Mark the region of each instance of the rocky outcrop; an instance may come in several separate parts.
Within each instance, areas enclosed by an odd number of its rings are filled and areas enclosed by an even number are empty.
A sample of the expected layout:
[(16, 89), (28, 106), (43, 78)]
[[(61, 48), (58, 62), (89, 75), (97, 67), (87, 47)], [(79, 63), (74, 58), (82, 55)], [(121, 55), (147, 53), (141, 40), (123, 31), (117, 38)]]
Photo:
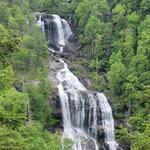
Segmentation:
[(55, 120), (55, 122), (52, 126), (51, 129), (52, 131), (57, 130), (61, 131), (63, 130), (62, 121), (62, 110), (60, 101), (58, 93), (58, 89), (56, 88), (52, 90), (52, 94), (49, 100), (50, 100), (50, 105), (52, 109), (51, 117)]
[(15, 87), (15, 88), (18, 92), (22, 92), (23, 90), (23, 82), (22, 82), (17, 81), (13, 83), (13, 87)]
[(57, 71), (60, 69), (61, 69), (61, 65), (58, 60), (59, 58), (53, 56), (53, 55), (52, 53), (49, 57), (49, 66), (48, 70), (49, 70), (48, 78), (51, 84), (51, 95), (49, 97), (49, 103), (51, 107), (52, 111), (51, 116), (54, 121), (55, 119), (55, 123), (49, 128), (49, 131), (54, 132), (52, 131), (59, 130), (63, 130), (62, 121), (62, 113), (60, 101), (58, 93), (58, 89), (57, 88), (58, 82), (56, 78)]

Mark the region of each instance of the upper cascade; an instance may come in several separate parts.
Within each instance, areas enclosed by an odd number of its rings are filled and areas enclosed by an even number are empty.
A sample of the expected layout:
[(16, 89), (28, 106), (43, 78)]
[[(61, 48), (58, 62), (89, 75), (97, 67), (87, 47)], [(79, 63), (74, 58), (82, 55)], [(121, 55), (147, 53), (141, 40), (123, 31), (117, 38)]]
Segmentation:
[(61, 53), (63, 50), (64, 46), (66, 46), (69, 38), (72, 34), (72, 32), (70, 26), (66, 20), (65, 19), (61, 19), (60, 16), (59, 16), (55, 14), (43, 14), (39, 13), (38, 16), (39, 16), (36, 24), (39, 26), (40, 26), (42, 32), (45, 31), (48, 42), (50, 46), (54, 47), (54, 49), (59, 50)]

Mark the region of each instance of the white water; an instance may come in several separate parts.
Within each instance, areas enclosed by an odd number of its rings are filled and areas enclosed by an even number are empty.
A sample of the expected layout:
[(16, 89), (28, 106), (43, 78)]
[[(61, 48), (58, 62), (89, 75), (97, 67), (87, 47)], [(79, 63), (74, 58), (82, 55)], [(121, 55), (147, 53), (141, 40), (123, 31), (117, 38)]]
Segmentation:
[(56, 17), (57, 18), (55, 18), (52, 20), (56, 27), (56, 31), (54, 32), (56, 32), (54, 40), (54, 42), (58, 44), (58, 48), (59, 46), (61, 53), (62, 51), (62, 49), (65, 45), (64, 34), (62, 24), (60, 19)]
[[(52, 29), (50, 25), (48, 29), (49, 30), (48, 35), (49, 38), (50, 36), (50, 40), (60, 52), (63, 52), (64, 45), (65, 47), (67, 43), (69, 38), (72, 34), (71, 28), (70, 27), (68, 23), (65, 19), (61, 19), (60, 16), (59, 16), (55, 14), (51, 14), (52, 18), (49, 20), (50, 19), (46, 19), (44, 20), (48, 23), (47, 24), (51, 23), (53, 24), (53, 28)], [(36, 25), (40, 27), (40, 28), (43, 33), (45, 30), (44, 25), (44, 21), (42, 19), (42, 15), (43, 14), (39, 13), (38, 12), (39, 18), (36, 22)]]
[(112, 114), (112, 111), (110, 106), (104, 94), (102, 93), (97, 93), (98, 100), (98, 104), (101, 109), (102, 115), (102, 123), (104, 128), (105, 136), (106, 136), (105, 138), (105, 142), (109, 145), (109, 149), (112, 150), (116, 150), (116, 148), (118, 145), (115, 140), (114, 129), (114, 122)]
[(44, 26), (44, 21), (42, 21), (42, 16), (43, 15), (39, 14), (39, 18), (36, 22), (36, 25), (40, 27), (42, 33), (43, 32), (45, 31)]
[[(63, 121), (64, 131), (62, 140), (63, 139), (68, 138), (72, 139), (74, 143), (73, 148), (73, 150), (98, 150), (97, 137), (97, 130), (98, 122), (101, 121), (104, 129), (105, 139), (105, 144), (106, 142), (110, 150), (116, 150), (118, 146), (115, 140), (114, 129), (114, 121), (112, 115), (112, 111), (110, 106), (104, 94), (96, 92), (88, 91), (73, 73), (68, 69), (68, 65), (61, 59), (60, 58), (60, 62), (63, 66), (63, 67), (57, 74), (57, 78), (59, 82), (58, 88), (59, 92), (59, 95), (62, 107), (63, 117)], [(57, 38), (60, 50), (62, 52), (67, 40), (72, 33), (69, 25), (66, 20), (62, 19), (57, 15), (53, 15), (53, 22), (55, 23), (57, 30)], [(43, 32), (44, 30), (44, 22), (41, 18), (41, 13), (39, 19), (36, 24), (40, 27)], [(101, 112), (101, 120), (99, 120), (98, 114), (98, 110), (102, 111)], [(55, 52), (53, 49), (49, 49), (49, 51), (54, 52)]]
[(67, 43), (67, 41), (70, 36), (71, 34), (72, 36), (72, 32), (70, 27), (68, 23), (65, 19), (61, 19), (62, 24), (64, 32), (65, 43), (66, 41)]
[(114, 122), (113, 120), (111, 108), (104, 94), (96, 92), (96, 94), (87, 90), (80, 82), (76, 76), (68, 69), (68, 66), (61, 58), (60, 61), (63, 66), (63, 67), (57, 74), (57, 78), (59, 82), (58, 89), (59, 91), (59, 95), (62, 107), (64, 131), (63, 138), (69, 138), (73, 140), (74, 141), (73, 150), (98, 150), (97, 139), (97, 109), (100, 108), (102, 115), (102, 124), (104, 128), (105, 136), (105, 141), (108, 145), (109, 146), (109, 150), (116, 150), (117, 146), (116, 141), (115, 143), (114, 128)]
[[(93, 137), (89, 135), (90, 133), (89, 134), (84, 131), (84, 122), (85, 115), (84, 106), (83, 106), (81, 111), (77, 111), (81, 105), (81, 103), (85, 103), (85, 100), (83, 100), (79, 92), (80, 91), (87, 91), (85, 87), (81, 84), (76, 76), (68, 69), (68, 65), (65, 63), (60, 59), (60, 61), (63, 65), (63, 69), (60, 70), (57, 75), (57, 78), (59, 82), (58, 89), (62, 107), (63, 114), (63, 118), (64, 130), (63, 138), (69, 138), (73, 140), (74, 142), (73, 150), (88, 150), (87, 145), (88, 142), (90, 141), (93, 145), (94, 149), (92, 150), (98, 150), (98, 147), (96, 143), (95, 137)], [(76, 114), (71, 114), (71, 110), (70, 105), (71, 105), (71, 101), (74, 102), (74, 106), (73, 104), (72, 107), (76, 107), (74, 113)], [(96, 110), (95, 108), (94, 115), (96, 118)], [(96, 109), (96, 105), (93, 100), (94, 106)], [(94, 135), (95, 136), (95, 133), (93, 133)], [(75, 115), (74, 117), (72, 116)], [(94, 122), (93, 125), (95, 124)], [(91, 150), (93, 149), (88, 149)], [(81, 97), (81, 101), (80, 99)]]
[(55, 42), (61, 53), (63, 50), (63, 48), (66, 44), (68, 39), (72, 33), (71, 29), (68, 23), (65, 19), (61, 19), (58, 15), (54, 14), (52, 15), (53, 17), (52, 21), (55, 25), (56, 29), (55, 33), (56, 31), (55, 35), (56, 37), (54, 39)]

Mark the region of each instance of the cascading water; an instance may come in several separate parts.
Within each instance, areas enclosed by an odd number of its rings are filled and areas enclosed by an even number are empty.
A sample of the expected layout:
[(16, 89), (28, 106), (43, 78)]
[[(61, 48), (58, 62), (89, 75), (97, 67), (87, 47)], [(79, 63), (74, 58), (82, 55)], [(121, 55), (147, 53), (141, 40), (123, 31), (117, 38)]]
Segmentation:
[[(114, 121), (112, 115), (112, 111), (110, 106), (104, 94), (87, 90), (74, 74), (68, 69), (68, 65), (60, 58), (60, 62), (63, 66), (61, 70), (57, 74), (57, 78), (59, 82), (58, 88), (60, 100), (62, 105), (63, 121), (64, 131), (62, 139), (68, 138), (72, 139), (74, 143), (72, 148), (75, 150), (107, 150), (105, 149), (112, 150), (117, 150), (118, 146), (115, 140), (114, 129)], [(46, 18), (45, 25), (49, 31), (48, 32), (48, 39), (54, 42), (54, 47), (58, 48), (62, 53), (63, 48), (66, 44), (69, 37), (72, 33), (69, 25), (66, 20), (62, 19), (57, 15), (49, 15), (49, 18)], [(98, 130), (99, 130), (98, 126), (102, 126), (105, 135), (103, 143), (104, 147), (100, 147), (99, 142)], [(41, 20), (41, 14), (36, 24), (41, 28), (41, 31), (44, 31), (43, 27), (45, 22)], [(54, 52), (53, 50), (50, 51)]]
[(68, 23), (65, 19), (61, 19), (58, 15), (54, 14), (52, 16), (53, 19), (51, 20), (52, 28), (53, 31), (52, 32), (53, 38), (55, 45), (60, 51), (61, 53), (63, 50), (63, 48), (66, 44), (68, 39), (72, 33), (71, 29)]
[(64, 45), (65, 47), (64, 33), (61, 20), (59, 18), (55, 18), (52, 20), (53, 30), (54, 28), (53, 35), (53, 39), (56, 46), (57, 47), (58, 47), (61, 53), (63, 50)]
[(112, 111), (110, 106), (104, 94), (102, 93), (97, 93), (98, 102), (98, 106), (100, 107), (102, 114), (102, 124), (104, 128), (105, 136), (105, 141), (108, 145), (110, 150), (117, 150), (115, 149), (119, 146), (118, 145), (115, 140), (114, 129), (114, 122), (112, 114)]
[(63, 116), (64, 130), (63, 138), (69, 138), (73, 140), (74, 144), (73, 149), (76, 150), (98, 150), (97, 137), (97, 122), (100, 121), (97, 116), (98, 109), (102, 110), (101, 111), (102, 117), (101, 116), (102, 121), (102, 125), (104, 129), (105, 137), (105, 141), (109, 148), (109, 150), (116, 150), (117, 148), (117, 143), (115, 142), (114, 129), (114, 122), (113, 120), (111, 108), (104, 94), (96, 92), (89, 91), (82, 85), (78, 79), (68, 68), (67, 64), (65, 63), (60, 59), (60, 61), (63, 65), (63, 68), (58, 72), (57, 77), (59, 83), (58, 87), (60, 99), (62, 107)]
[(44, 21), (42, 19), (42, 15), (43, 14), (39, 13), (39, 17), (37, 21), (36, 20), (36, 25), (40, 27), (42, 33), (43, 32), (45, 31), (44, 26)]
[[(60, 61), (63, 65), (63, 69), (60, 70), (57, 75), (57, 78), (59, 82), (58, 89), (61, 102), (63, 115), (64, 131), (63, 138), (69, 138), (73, 140), (74, 144), (73, 149), (76, 150), (98, 150), (98, 147), (96, 141), (96, 128), (94, 128), (96, 125), (96, 103), (94, 99), (90, 98), (93, 95), (87, 93), (87, 97), (88, 95), (90, 102), (89, 100), (90, 107), (87, 106), (87, 109), (90, 109), (88, 114), (86, 114), (86, 100), (82, 92), (87, 92), (86, 88), (80, 83), (78, 79), (68, 68), (67, 64), (65, 63), (60, 59)], [(93, 122), (92, 120), (93, 117)]]
[(71, 28), (70, 27), (68, 23), (65, 19), (61, 19), (58, 15), (54, 14), (47, 15), (47, 18), (45, 13), (44, 15), (43, 13), (43, 20), (42, 18), (42, 14), (38, 13), (38, 17), (39, 15), (37, 22), (36, 20), (36, 25), (40, 27), (41, 31), (44, 32), (44, 31), (46, 32), (46, 36), (49, 43), (51, 45), (61, 52), (63, 51), (64, 45), (65, 47), (67, 43), (69, 38), (72, 34)]
[(68, 23), (65, 19), (61, 19), (63, 29), (64, 33), (64, 38), (66, 43), (67, 41), (70, 36), (71, 34), (72, 36), (72, 32), (70, 27)]

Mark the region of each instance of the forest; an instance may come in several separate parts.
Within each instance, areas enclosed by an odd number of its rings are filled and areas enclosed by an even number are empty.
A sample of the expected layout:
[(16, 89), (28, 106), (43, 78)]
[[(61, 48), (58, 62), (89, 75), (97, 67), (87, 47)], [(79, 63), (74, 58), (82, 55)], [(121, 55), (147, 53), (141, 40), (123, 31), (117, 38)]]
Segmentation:
[[(51, 14), (57, 14), (71, 22), (71, 26), (80, 46), (76, 53), (82, 54), (79, 59), (78, 64), (86, 66), (93, 86), (97, 91), (105, 93), (110, 99), (114, 118), (117, 122), (117, 126), (115, 130), (116, 140), (124, 150), (146, 150), (150, 149), (150, 0), (0, 0), (0, 150), (61, 150), (61, 136), (56, 130), (56, 133), (51, 133), (46, 129), (58, 123), (51, 117), (52, 109), (49, 103), (52, 95), (51, 84), (47, 79), (48, 73), (48, 65), (49, 59), (48, 44), (44, 35), (35, 24), (35, 12), (45, 12)], [(68, 142), (67, 141), (64, 150), (71, 150)], [(77, 72), (80, 74), (83, 70), (78, 68)]]

